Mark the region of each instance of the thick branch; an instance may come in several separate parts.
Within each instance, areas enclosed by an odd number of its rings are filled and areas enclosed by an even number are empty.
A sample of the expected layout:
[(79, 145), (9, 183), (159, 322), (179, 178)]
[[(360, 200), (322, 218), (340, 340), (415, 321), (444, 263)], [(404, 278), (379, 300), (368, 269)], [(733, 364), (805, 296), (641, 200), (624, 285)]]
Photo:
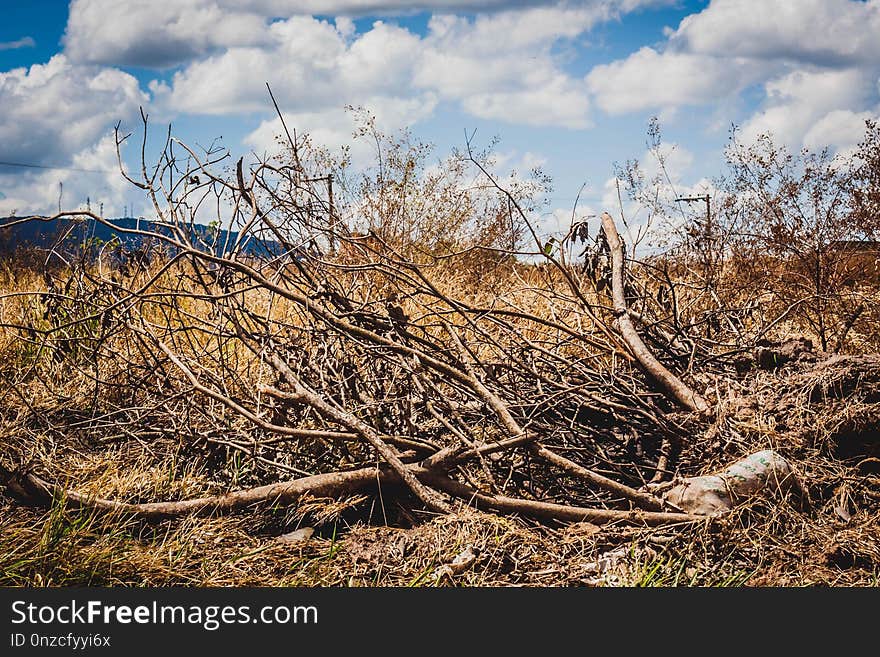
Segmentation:
[(17, 494), (40, 499), (61, 498), (80, 506), (101, 511), (135, 515), (150, 520), (187, 515), (208, 515), (236, 510), (255, 504), (267, 502), (281, 504), (288, 504), (308, 495), (316, 497), (336, 497), (354, 492), (376, 483), (379, 472), (376, 468), (365, 468), (357, 470), (316, 475), (224, 494), (179, 501), (169, 501), (134, 504), (115, 501), (78, 493), (46, 481), (34, 474), (13, 474), (0, 467), (0, 471), (10, 489)]
[[(224, 494), (187, 500), (134, 504), (114, 501), (75, 492), (44, 480), (33, 474), (11, 473), (0, 465), (0, 472), (9, 488), (19, 495), (46, 500), (60, 498), (86, 508), (105, 512), (134, 515), (150, 520), (189, 515), (209, 515), (231, 511), (260, 503), (288, 504), (308, 495), (318, 497), (332, 497), (359, 491), (375, 484), (388, 484), (399, 483), (399, 479), (393, 471), (365, 468), (351, 471), (322, 474)], [(583, 508), (484, 494), (442, 475), (413, 466), (405, 466), (408, 472), (428, 484), (482, 507), (504, 512), (513, 512), (544, 520), (587, 522), (598, 524), (613, 522), (652, 525), (681, 522), (695, 522), (706, 518), (680, 513), (662, 513), (638, 511), (622, 511)]]
[(539, 444), (534, 444), (533, 453), (539, 457), (567, 472), (580, 478), (589, 483), (630, 500), (639, 508), (655, 511), (662, 511), (664, 507), (662, 501), (650, 494), (641, 492), (590, 470), (554, 452)]
[(428, 472), (424, 472), (419, 476), (434, 487), (460, 498), (467, 500), (476, 507), (481, 507), (503, 512), (512, 512), (543, 520), (551, 520), (567, 522), (589, 522), (595, 524), (605, 524), (611, 522), (620, 522), (643, 525), (655, 525), (673, 523), (704, 521), (705, 517), (686, 514), (642, 511), (628, 511), (584, 508), (481, 493), (472, 488), (441, 475)]
[(709, 404), (705, 399), (689, 387), (660, 363), (645, 345), (635, 328), (629, 315), (624, 292), (624, 259), (623, 246), (613, 219), (608, 213), (604, 212), (601, 217), (603, 231), (611, 252), (612, 264), (612, 296), (617, 325), (622, 338), (645, 371), (658, 382), (666, 394), (686, 409), (700, 413), (709, 413)]

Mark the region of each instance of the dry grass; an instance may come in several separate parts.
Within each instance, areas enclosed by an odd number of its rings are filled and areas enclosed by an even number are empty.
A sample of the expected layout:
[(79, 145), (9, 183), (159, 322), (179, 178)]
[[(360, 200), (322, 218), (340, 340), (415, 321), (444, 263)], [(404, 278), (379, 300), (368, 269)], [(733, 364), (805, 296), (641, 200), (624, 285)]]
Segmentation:
[[(5, 493), (0, 494), (0, 584), (44, 586), (249, 586), (566, 586), (571, 585), (682, 586), (877, 586), (880, 579), (880, 439), (880, 368), (875, 360), (839, 361), (816, 370), (810, 363), (795, 363), (777, 372), (758, 371), (739, 377), (710, 376), (707, 382), (717, 397), (718, 418), (712, 427), (684, 443), (677, 465), (684, 474), (708, 473), (752, 451), (772, 447), (794, 462), (806, 484), (811, 504), (803, 507), (794, 500), (758, 500), (726, 517), (697, 525), (646, 529), (582, 524), (548, 526), (459, 507), (453, 515), (437, 517), (417, 511), (394, 491), (342, 500), (312, 500), (291, 509), (257, 509), (221, 518), (187, 518), (150, 525), (130, 518), (94, 514), (57, 500), (50, 510), (24, 506)], [(15, 454), (53, 473), (57, 480), (82, 492), (127, 501), (182, 499), (262, 482), (267, 472), (234, 450), (212, 448), (197, 439), (198, 429), (211, 427), (198, 417), (178, 438), (109, 434), (77, 431), (76, 417), (94, 407), (88, 368), (60, 365), (13, 329), (0, 331), (3, 378), (19, 395), (7, 394), (0, 417), (2, 456)], [(437, 272), (448, 293), (476, 304), (503, 305), (590, 332), (582, 312), (547, 297), (547, 274), (529, 269), (523, 274), (496, 270), (481, 273), (479, 286), (468, 273)], [(39, 308), (32, 297), (9, 295), (39, 287), (37, 277), (6, 272), (0, 317), (6, 324), (39, 321)], [(255, 292), (254, 307), (297, 326), (295, 310), (282, 303), (271, 306)], [(210, 406), (204, 416), (222, 418), (226, 432), (247, 432), (247, 424)], [(315, 526), (316, 534), (304, 543), (289, 543), (278, 538), (301, 526)], [(228, 353), (244, 383), (255, 384), (261, 372)], [(210, 332), (193, 331), (193, 353), (210, 346)], [(547, 328), (523, 322), (524, 336), (538, 341)], [(47, 422), (22, 433), (22, 417), (45, 417)], [(375, 281), (361, 280), (363, 298), (377, 294)], [(474, 557), (459, 571), (455, 558), (471, 553)], [(194, 299), (187, 311), (195, 315), (205, 311)], [(407, 313), (418, 316), (419, 304), (408, 300)], [(98, 400), (112, 409), (114, 400)], [(110, 375), (126, 376), (124, 367)]]
[[(53, 586), (585, 586), (878, 586), (880, 546), (876, 528), (880, 513), (861, 512), (845, 523), (820, 512), (811, 516), (789, 507), (755, 505), (727, 518), (696, 527), (650, 530), (579, 523), (554, 528), (464, 509), (456, 514), (424, 520), (409, 528), (346, 523), (340, 519), (320, 525), (318, 533), (303, 543), (289, 544), (278, 538), (278, 526), (268, 527), (262, 514), (212, 519), (187, 519), (152, 527), (63, 508), (60, 504), (47, 513), (11, 508), (8, 502), (0, 511), (0, 579), (6, 585)], [(476, 557), (462, 572), (446, 567), (465, 551)]]

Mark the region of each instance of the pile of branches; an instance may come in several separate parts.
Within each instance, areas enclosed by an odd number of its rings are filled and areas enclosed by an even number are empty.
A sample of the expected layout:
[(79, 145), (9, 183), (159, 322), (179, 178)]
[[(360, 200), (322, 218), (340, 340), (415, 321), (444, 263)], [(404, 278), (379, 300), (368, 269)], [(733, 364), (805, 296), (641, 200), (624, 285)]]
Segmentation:
[[(1, 474), (11, 492), (30, 499), (64, 498), (70, 503), (152, 519), (229, 511), (257, 504), (289, 505), (308, 497), (338, 498), (378, 490), (439, 514), (460, 504), (547, 520), (660, 524), (697, 520), (652, 493), (649, 484), (671, 479), (681, 439), (709, 428), (713, 405), (686, 380), (696, 361), (718, 362), (711, 345), (688, 333), (680, 315), (630, 271), (634, 266), (610, 214), (601, 215), (601, 232), (592, 240), (581, 223), (555, 248), (537, 248), (540, 265), (479, 245), (446, 254), (422, 253), (385, 238), (380, 232), (355, 233), (342, 221), (321, 177), (308, 174), (293, 157), (288, 165), (266, 162), (222, 172), (223, 153), (198, 154), (171, 139), (157, 164), (128, 179), (147, 193), (159, 219), (139, 229), (122, 228), (91, 212), (79, 211), (17, 221), (89, 220), (106, 224), (125, 239), (137, 238), (162, 256), (123, 270), (109, 262), (107, 245), (97, 245), (60, 265), (45, 265), (42, 288), (27, 291), (31, 312), (3, 326), (15, 335), (28, 367), (6, 368), (4, 379), (22, 402), (7, 423)], [(81, 485), (47, 469), (34, 446), (50, 440), (56, 449), (99, 449), (124, 440), (159, 446), (173, 440), (184, 455), (220, 472), (231, 455), (248, 463), (252, 486), (221, 484), (213, 494), (179, 499), (114, 500), (82, 492)], [(493, 295), (458, 294), (449, 281), (475, 262), (496, 263)], [(230, 229), (220, 242), (193, 228), (209, 204), (228, 209)], [(528, 218), (515, 199), (483, 168), (482, 174), (520, 221)], [(44, 386), (42, 401), (24, 391), (35, 379)]]

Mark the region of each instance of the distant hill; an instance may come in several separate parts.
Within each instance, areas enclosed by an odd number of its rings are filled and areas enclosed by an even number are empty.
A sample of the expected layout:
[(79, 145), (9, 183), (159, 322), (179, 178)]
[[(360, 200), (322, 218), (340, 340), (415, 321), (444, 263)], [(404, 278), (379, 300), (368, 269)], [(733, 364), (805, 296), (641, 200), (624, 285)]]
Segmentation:
[[(169, 234), (168, 229), (149, 220), (130, 217), (108, 219), (109, 226), (90, 219), (84, 220), (65, 218), (48, 221), (33, 220), (10, 226), (6, 225), (22, 217), (0, 217), (0, 253), (9, 253), (22, 248), (48, 249), (53, 247), (64, 253), (80, 252), (84, 246), (95, 246), (115, 241), (129, 251), (153, 246), (151, 238), (119, 232), (115, 228), (130, 230), (139, 229), (160, 234)], [(192, 241), (206, 251), (220, 254), (237, 240), (239, 233), (235, 231), (218, 230), (203, 224), (192, 224)], [(242, 250), (249, 255), (278, 256), (284, 251), (278, 242), (250, 238)]]

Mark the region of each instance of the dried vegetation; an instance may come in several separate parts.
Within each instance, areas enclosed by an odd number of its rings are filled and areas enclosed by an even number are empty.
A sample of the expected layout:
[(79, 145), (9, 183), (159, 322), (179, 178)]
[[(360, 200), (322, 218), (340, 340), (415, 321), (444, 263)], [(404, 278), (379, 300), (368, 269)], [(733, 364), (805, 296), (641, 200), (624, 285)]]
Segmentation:
[[(224, 168), (226, 152), (195, 152), (170, 139), (157, 163), (132, 180), (152, 200), (159, 221), (118, 234), (138, 238), (139, 250), (95, 242), (7, 259), (2, 273), (0, 455), (0, 581), (16, 585), (809, 585), (877, 585), (880, 559), (880, 366), (877, 310), (880, 293), (869, 218), (878, 216), (871, 173), (880, 161), (875, 125), (850, 169), (814, 156), (799, 160), (775, 150), (740, 152), (712, 216), (672, 222), (667, 248), (647, 256), (621, 241), (613, 218), (575, 222), (565, 239), (542, 242), (529, 220), (547, 180), (496, 179), (484, 155), (469, 151), (428, 169), (424, 146), (381, 136), (367, 120), (364, 131), (378, 145), (378, 166), (360, 178), (306, 142), (285, 137), (287, 152), (277, 160)], [(803, 488), (802, 496), (761, 494), (718, 517), (700, 517), (668, 504), (659, 492), (682, 477), (718, 471), (732, 461), (762, 449), (773, 449), (793, 464)], [(670, 215), (631, 162), (622, 176), (657, 219)], [(29, 220), (64, 226), (105, 218), (78, 211)], [(215, 208), (215, 229), (197, 229), (207, 207)]]

